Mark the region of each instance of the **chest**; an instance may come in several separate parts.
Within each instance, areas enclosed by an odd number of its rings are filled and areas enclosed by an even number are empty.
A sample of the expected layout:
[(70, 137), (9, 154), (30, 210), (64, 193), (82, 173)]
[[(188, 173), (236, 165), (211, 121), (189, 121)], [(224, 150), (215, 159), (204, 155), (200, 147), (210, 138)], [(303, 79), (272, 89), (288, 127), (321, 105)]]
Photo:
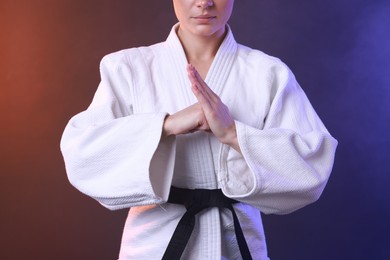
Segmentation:
[[(143, 60), (137, 63), (135, 72), (133, 77), (133, 81), (129, 86), (133, 95), (133, 107), (134, 113), (142, 113), (165, 112), (172, 114), (189, 106), (197, 102), (195, 97), (191, 90), (191, 86), (187, 75), (185, 62), (168, 60), (163, 56), (150, 60)], [(257, 73), (246, 69), (245, 64), (238, 63), (231, 66), (228, 72), (222, 76), (211, 66), (205, 81), (214, 92), (220, 97), (222, 101), (228, 108), (234, 119), (257, 128), (262, 128), (265, 117), (266, 118), (270, 105), (270, 93), (268, 84), (265, 76), (262, 76)]]

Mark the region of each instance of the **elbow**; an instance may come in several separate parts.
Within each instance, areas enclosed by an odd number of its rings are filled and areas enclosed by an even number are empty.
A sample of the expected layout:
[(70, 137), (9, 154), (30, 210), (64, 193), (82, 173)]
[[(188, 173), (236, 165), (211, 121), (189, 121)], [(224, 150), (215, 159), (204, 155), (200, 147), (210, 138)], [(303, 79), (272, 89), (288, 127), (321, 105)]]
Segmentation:
[(95, 192), (93, 192), (91, 188), (82, 184), (77, 178), (72, 177), (72, 175), (68, 174), (68, 178), (71, 185), (80, 192), (85, 195), (93, 199), (99, 203), (102, 206), (107, 209), (111, 211), (114, 211), (122, 209), (131, 207), (131, 206), (126, 200), (126, 198), (122, 197), (110, 197), (108, 196), (104, 197), (100, 195)]
[(333, 149), (329, 149), (333, 152), (323, 153), (321, 164), (317, 162), (315, 163), (310, 163), (311, 167), (307, 167), (306, 181), (303, 182), (300, 189), (297, 189), (301, 191), (297, 193), (297, 199), (302, 201), (302, 207), (313, 203), (319, 200), (327, 184), (332, 171), (334, 161), (335, 145)]
[[(297, 203), (294, 208), (290, 208), (288, 213), (295, 211), (301, 208), (305, 207), (318, 201), (320, 198), (324, 190), (328, 180), (328, 178), (320, 178), (313, 185), (310, 185), (301, 191), (296, 194), (295, 199)], [(293, 202), (292, 205), (294, 205)]]
[(305, 193), (307, 194), (308, 201), (308, 205), (309, 204), (316, 202), (321, 196), (327, 184), (330, 174), (331, 170), (325, 169), (322, 173), (318, 173), (316, 174), (317, 178), (315, 178), (312, 185), (309, 185)]
[(105, 208), (111, 211), (122, 210), (120, 209), (130, 208), (130, 205), (122, 204), (113, 204), (108, 201), (104, 200), (106, 199), (97, 198), (93, 198), (98, 201), (100, 205), (101, 205)]
[(323, 192), (327, 182), (327, 178), (317, 179), (318, 180), (310, 185), (306, 185), (302, 187), (284, 191), (277, 194), (268, 194), (264, 199), (269, 202), (262, 205), (261, 210), (264, 214), (270, 214), (283, 215), (288, 214), (294, 212), (311, 204), (319, 200)]
[(296, 209), (292, 210), (293, 211), (314, 203), (318, 201), (320, 198), (327, 184), (329, 176), (329, 174), (323, 172), (322, 174), (318, 173), (313, 176), (317, 176), (317, 178), (313, 178), (311, 182), (309, 181), (308, 185), (304, 187), (302, 187), (301, 191), (296, 193), (296, 199), (299, 203), (299, 205), (297, 205)]
[(271, 214), (280, 215), (284, 215), (292, 213), (311, 204), (315, 202), (319, 199), (321, 194), (320, 192), (316, 193), (312, 193), (311, 192), (307, 193), (300, 193), (298, 196), (297, 194), (289, 196), (288, 198), (284, 196), (283, 200), (279, 200), (276, 204), (266, 204), (261, 206), (260, 208), (261, 212), (267, 215)]
[(312, 204), (318, 201), (320, 198), (326, 185), (326, 181), (319, 183), (318, 186), (314, 187), (310, 190), (307, 191), (302, 194), (302, 198), (303, 204), (302, 202), (302, 207)]

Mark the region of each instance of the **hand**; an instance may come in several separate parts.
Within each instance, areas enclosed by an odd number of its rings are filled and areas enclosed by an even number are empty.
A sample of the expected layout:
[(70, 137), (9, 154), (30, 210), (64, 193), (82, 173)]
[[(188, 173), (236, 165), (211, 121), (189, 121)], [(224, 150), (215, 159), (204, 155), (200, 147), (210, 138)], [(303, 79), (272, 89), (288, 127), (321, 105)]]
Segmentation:
[(163, 135), (165, 136), (174, 135), (185, 134), (201, 130), (206, 131), (210, 131), (208, 123), (205, 117), (202, 109), (199, 103), (196, 103), (192, 105), (180, 111), (179, 111), (172, 115), (168, 115), (165, 119), (163, 127)]
[(231, 146), (236, 150), (241, 153), (237, 138), (237, 134), (234, 120), (230, 114), (228, 107), (224, 104), (221, 100), (207, 85), (203, 80), (195, 68), (195, 67), (190, 64), (187, 67), (188, 76), (192, 85), (192, 90), (198, 101), (202, 109), (207, 122), (209, 127), (211, 131), (220, 142), (227, 144)]

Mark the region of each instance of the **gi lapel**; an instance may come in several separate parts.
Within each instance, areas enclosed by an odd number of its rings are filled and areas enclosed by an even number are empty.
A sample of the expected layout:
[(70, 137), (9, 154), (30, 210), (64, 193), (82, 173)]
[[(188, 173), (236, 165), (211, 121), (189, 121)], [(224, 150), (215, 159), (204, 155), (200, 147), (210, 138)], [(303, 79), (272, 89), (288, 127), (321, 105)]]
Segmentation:
[[(228, 32), (217, 53), (211, 65), (206, 77), (205, 81), (214, 92), (221, 97), (223, 88), (236, 58), (237, 44), (231, 31), (229, 26), (227, 26)], [(190, 105), (197, 101), (190, 89), (190, 82), (189, 82), (186, 70), (187, 60), (184, 50), (177, 36), (176, 31), (179, 24), (176, 24), (172, 29), (165, 43), (168, 49), (169, 54), (167, 55), (172, 68), (177, 68), (176, 74), (176, 78), (178, 86), (181, 86), (182, 96), (187, 104)]]

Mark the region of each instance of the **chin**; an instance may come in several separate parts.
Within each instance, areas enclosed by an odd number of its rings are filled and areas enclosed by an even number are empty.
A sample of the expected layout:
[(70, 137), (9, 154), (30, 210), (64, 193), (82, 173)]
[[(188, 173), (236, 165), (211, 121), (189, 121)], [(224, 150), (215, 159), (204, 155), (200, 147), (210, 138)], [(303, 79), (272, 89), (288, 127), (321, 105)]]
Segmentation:
[(203, 26), (198, 26), (198, 27), (193, 29), (192, 32), (195, 35), (207, 37), (208, 36), (212, 36), (222, 30), (219, 28), (212, 28), (211, 26), (207, 26), (201, 25)]

